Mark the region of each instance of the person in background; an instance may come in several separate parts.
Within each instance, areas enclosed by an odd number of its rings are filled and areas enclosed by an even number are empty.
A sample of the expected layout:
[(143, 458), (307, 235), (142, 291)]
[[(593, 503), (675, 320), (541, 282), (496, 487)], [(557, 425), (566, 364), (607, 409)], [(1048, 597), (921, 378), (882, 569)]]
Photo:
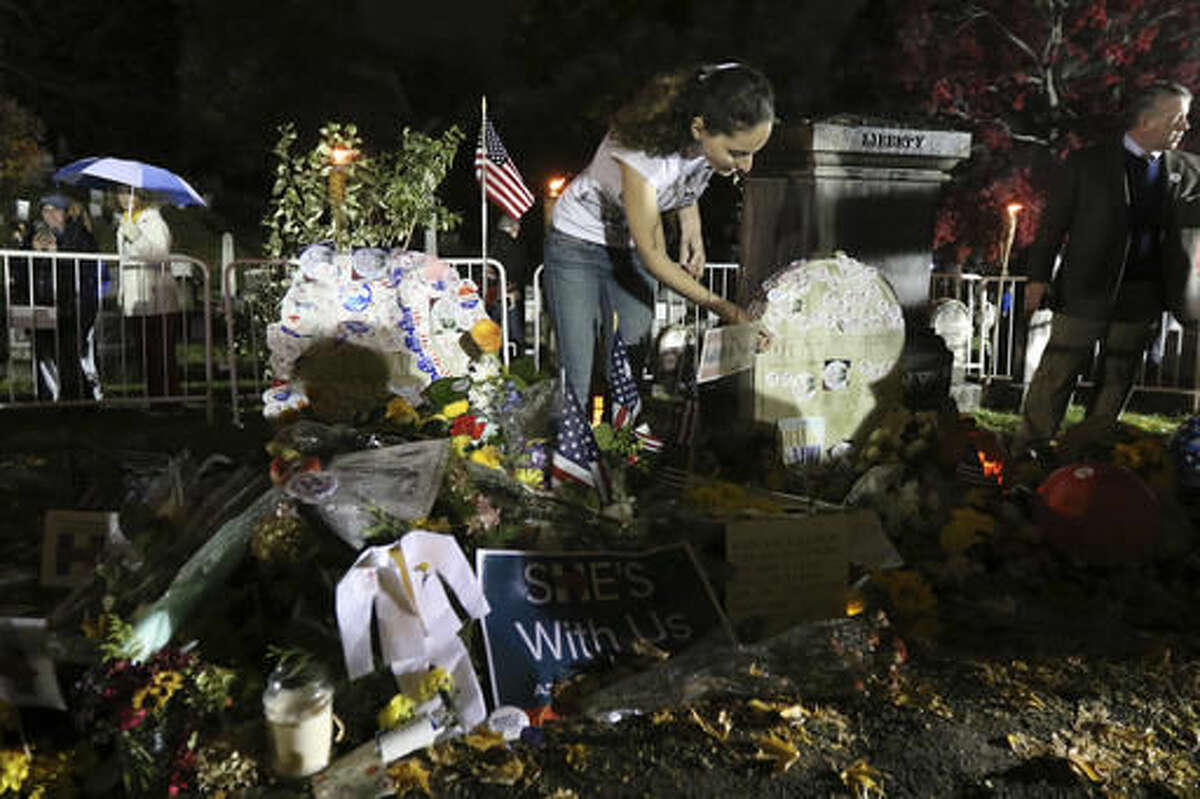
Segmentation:
[(98, 267), (95, 261), (72, 257), (64, 254), (96, 252), (96, 243), (90, 232), (80, 225), (69, 222), (66, 215), (71, 200), (55, 192), (40, 199), (40, 220), (32, 226), (25, 248), (37, 251), (60, 253), (55, 259), (35, 258), (32, 263), (33, 288), (30, 293), (28, 267), (13, 269), (13, 303), (55, 308), (55, 327), (33, 330), (34, 357), (38, 364), (38, 399), (57, 401), (84, 399), (83, 387), (90, 384), (84, 360), (98, 305)]
[[(755, 154), (768, 142), (774, 122), (774, 95), (769, 81), (756, 70), (739, 62), (704, 66), (656, 78), (614, 116), (611, 127), (587, 168), (574, 178), (556, 203), (545, 245), (545, 281), (558, 342), (558, 358), (579, 403), (587, 405), (596, 342), (601, 341), (607, 354), (614, 313), (619, 334), (629, 347), (634, 375), (640, 375), (651, 325), (656, 281), (696, 304), (713, 311), (726, 323), (751, 322), (750, 314), (697, 282), (706, 262), (698, 200), (714, 173), (731, 178), (751, 170)], [(665, 244), (662, 213), (678, 211), (680, 230), (679, 251), (672, 257)]]
[[(508, 331), (509, 341), (515, 351), (512, 355), (517, 358), (524, 353), (524, 320), (523, 291), (529, 279), (529, 258), (521, 240), (521, 222), (502, 212), (489, 233), (488, 255), (501, 263), (506, 271), (508, 302)], [(488, 297), (488, 314), (499, 324), (501, 307), (497, 297)]]
[[(108, 293), (110, 281), (108, 265), (101, 261), (81, 261), (81, 268), (87, 276), (83, 302), (87, 309), (83, 326), (84, 336), (80, 357), (80, 363), (94, 400), (103, 399), (103, 391), (95, 356), (95, 316), (103, 297)], [(90, 250), (98, 251), (93, 220), (84, 204), (73, 199), (69, 204), (66, 213), (66, 229), (76, 231), (73, 235), (86, 238)]]
[(170, 231), (157, 206), (145, 203), (143, 196), (132, 191), (121, 189), (116, 194), (120, 210), (117, 228), (117, 252), (121, 257), (119, 291), (119, 303), (124, 319), (125, 341), (132, 342), (134, 363), (143, 365), (146, 390), (149, 396), (175, 396), (180, 389), (175, 348), (180, 324), (180, 301), (169, 262), (160, 259), (170, 254), (172, 240)]
[(1111, 433), (1127, 401), (1147, 346), (1156, 331), (1164, 310), (1183, 312), (1195, 255), (1193, 234), (1184, 235), (1180, 219), (1190, 208), (1186, 201), (1200, 188), (1200, 156), (1176, 151), (1187, 129), (1192, 93), (1177, 83), (1155, 82), (1131, 98), (1124, 136), (1071, 154), (1052, 188), (1037, 238), (1028, 255), (1025, 313), (1035, 312), (1049, 292), (1055, 261), (1061, 250), (1061, 264), (1053, 278), (1051, 334), (1024, 401), (1022, 425), (1011, 446), (1017, 458), (1043, 453), (1058, 432), (1078, 379), (1088, 365), (1097, 341), (1101, 344), (1096, 383), (1083, 420), (1069, 431), (1060, 444), (1061, 455), (1072, 457)]

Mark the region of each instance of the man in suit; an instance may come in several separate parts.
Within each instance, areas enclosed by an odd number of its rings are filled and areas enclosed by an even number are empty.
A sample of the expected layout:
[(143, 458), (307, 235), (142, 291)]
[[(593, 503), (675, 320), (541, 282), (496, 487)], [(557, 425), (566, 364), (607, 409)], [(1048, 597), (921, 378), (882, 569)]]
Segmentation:
[[(1154, 335), (1164, 310), (1191, 317), (1199, 306), (1200, 282), (1192, 268), (1200, 231), (1200, 203), (1191, 207), (1200, 183), (1200, 157), (1175, 150), (1189, 127), (1191, 92), (1181, 85), (1156, 81), (1131, 99), (1124, 136), (1071, 154), (1051, 188), (1040, 230), (1028, 257), (1025, 312), (1036, 310), (1050, 291), (1054, 311), (1049, 341), (1025, 398), (1022, 426), (1012, 445), (1017, 457), (1046, 447), (1058, 431), (1078, 379), (1088, 365), (1097, 341), (1102, 342), (1095, 387), (1083, 420), (1063, 437), (1062, 454), (1069, 457), (1111, 433), (1130, 395), (1145, 350)], [(1062, 253), (1056, 274), (1055, 260)]]

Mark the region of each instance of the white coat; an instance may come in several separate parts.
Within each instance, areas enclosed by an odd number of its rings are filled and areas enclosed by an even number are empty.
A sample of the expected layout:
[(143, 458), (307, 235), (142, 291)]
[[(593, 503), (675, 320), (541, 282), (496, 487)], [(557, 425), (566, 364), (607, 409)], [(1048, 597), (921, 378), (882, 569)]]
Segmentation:
[[(171, 233), (157, 207), (150, 206), (135, 211), (130, 218), (123, 216), (117, 232), (117, 250), (122, 259), (120, 274), (120, 304), (124, 316), (147, 316), (178, 312), (180, 308), (179, 295), (169, 262), (163, 261), (145, 261), (140, 259), (169, 255), (171, 247)], [(126, 262), (126, 258), (139, 260)]]

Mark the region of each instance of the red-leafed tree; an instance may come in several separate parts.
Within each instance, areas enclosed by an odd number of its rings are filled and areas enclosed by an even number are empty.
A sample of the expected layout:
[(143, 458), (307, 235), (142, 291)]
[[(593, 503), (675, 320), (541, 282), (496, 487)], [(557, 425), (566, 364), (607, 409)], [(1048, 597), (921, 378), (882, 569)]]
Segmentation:
[(868, 60), (876, 75), (886, 75), (887, 89), (877, 86), (880, 98), (889, 94), (892, 108), (919, 109), (974, 135), (972, 158), (961, 167), (947, 191), (935, 230), (934, 251), (939, 265), (966, 264), (986, 272), (995, 271), (1001, 253), (1007, 203), (1022, 204), (1014, 253), (1033, 241), (1044, 200), (1044, 179), (1056, 157), (1121, 129), (1123, 104), (1132, 92), (1156, 79), (1169, 79), (1200, 90), (1200, 3), (1169, 0), (904, 0), (872, 4), (873, 22), (895, 32), (889, 43), (877, 36), (876, 57)]

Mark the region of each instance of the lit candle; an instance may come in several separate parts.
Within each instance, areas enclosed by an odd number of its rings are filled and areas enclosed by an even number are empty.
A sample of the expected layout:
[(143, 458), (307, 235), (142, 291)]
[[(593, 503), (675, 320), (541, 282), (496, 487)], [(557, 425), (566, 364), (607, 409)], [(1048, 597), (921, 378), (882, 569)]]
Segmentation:
[(1011, 203), (1006, 206), (1007, 216), (1006, 232), (1003, 246), (1001, 264), (1001, 276), (1005, 277), (1008, 275), (1009, 261), (1017, 227), (1017, 221), (1022, 205), (1018, 203)]

